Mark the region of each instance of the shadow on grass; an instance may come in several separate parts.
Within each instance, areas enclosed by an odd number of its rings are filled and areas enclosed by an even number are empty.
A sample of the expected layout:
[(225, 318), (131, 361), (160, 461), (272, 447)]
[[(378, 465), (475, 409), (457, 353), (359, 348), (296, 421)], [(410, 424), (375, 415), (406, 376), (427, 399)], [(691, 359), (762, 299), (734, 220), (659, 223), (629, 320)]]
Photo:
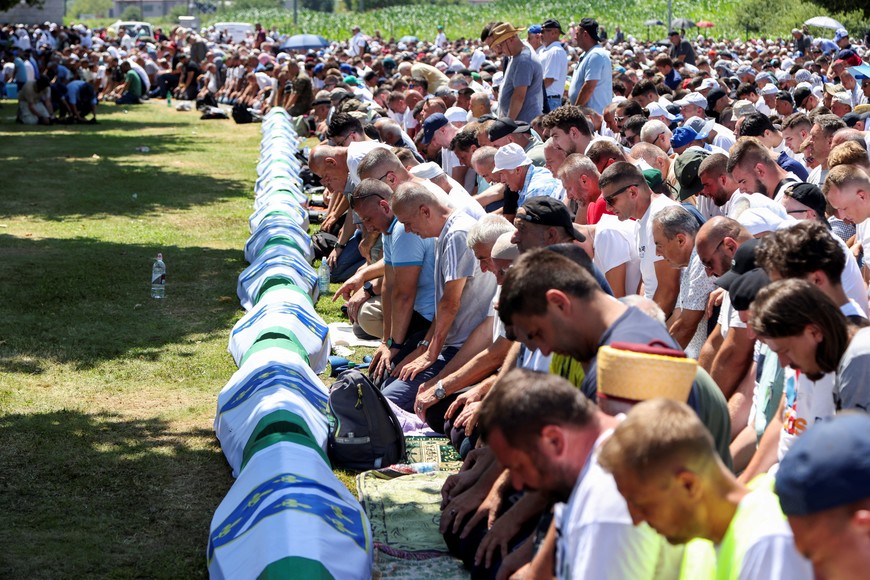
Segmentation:
[(205, 577), (205, 549), (211, 516), (233, 481), (210, 429), (173, 430), (161, 419), (131, 420), (112, 413), (91, 414), (68, 411), (46, 413), (6, 415), (0, 418), (0, 510), (4, 520), (0, 530), (0, 569), (7, 578), (131, 578), (182, 578)]
[(168, 267), (167, 299), (159, 300), (150, 299), (150, 269), (156, 251), (154, 247), (106, 242), (83, 238), (36, 240), (0, 234), (0, 278), (6, 282), (0, 285), (0, 371), (40, 373), (49, 362), (71, 363), (78, 369), (87, 369), (103, 361), (130, 354), (148, 360), (159, 360), (165, 347), (175, 344), (189, 344), (191, 335), (217, 332), (226, 337), (240, 311), (235, 291), (237, 276), (245, 265), (241, 250), (218, 250), (199, 247), (166, 246), (161, 248)]
[[(4, 182), (0, 192), (0, 216), (35, 216), (50, 220), (62, 220), (66, 217), (104, 215), (137, 216), (153, 212), (158, 209), (187, 209), (249, 194), (253, 182), (217, 177), (220, 167), (215, 166), (212, 174), (190, 171), (190, 166), (209, 167), (208, 163), (222, 163), (219, 157), (204, 160), (201, 155), (208, 145), (197, 141), (195, 137), (150, 135), (140, 136), (134, 131), (126, 135), (96, 133), (91, 135), (68, 133), (38, 135), (29, 133), (6, 134), (0, 156), (0, 164), (4, 169)], [(135, 150), (142, 145), (150, 148), (149, 153), (140, 153)]]

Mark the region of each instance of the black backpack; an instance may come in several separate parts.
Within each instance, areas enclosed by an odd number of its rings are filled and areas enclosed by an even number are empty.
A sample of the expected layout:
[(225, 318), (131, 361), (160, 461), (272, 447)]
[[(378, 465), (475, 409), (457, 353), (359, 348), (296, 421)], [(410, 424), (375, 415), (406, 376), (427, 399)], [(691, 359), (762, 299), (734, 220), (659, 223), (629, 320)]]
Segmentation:
[(331, 386), (328, 400), (330, 428), (328, 446), (328, 453), (333, 466), (360, 471), (384, 468), (404, 460), (406, 451), (402, 427), (383, 395), (364, 374), (354, 368), (340, 374), (337, 381)]
[(245, 124), (253, 122), (253, 117), (249, 110), (247, 106), (240, 103), (236, 103), (232, 109), (232, 117), (237, 124)]

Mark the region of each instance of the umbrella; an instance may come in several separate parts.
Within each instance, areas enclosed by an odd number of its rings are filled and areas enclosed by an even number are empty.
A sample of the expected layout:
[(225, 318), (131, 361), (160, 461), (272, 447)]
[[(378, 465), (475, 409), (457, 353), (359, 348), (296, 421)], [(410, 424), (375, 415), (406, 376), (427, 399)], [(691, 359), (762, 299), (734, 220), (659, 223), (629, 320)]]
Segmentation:
[(866, 79), (870, 78), (870, 65), (861, 65), (853, 67), (849, 67), (848, 70), (853, 77), (857, 79)]
[(659, 19), (647, 19), (643, 24), (648, 27), (655, 26), (664, 26), (664, 23)]
[(810, 26), (835, 30), (841, 28), (845, 28), (842, 24), (830, 17), (819, 16), (811, 18), (804, 22), (805, 25)]
[(697, 27), (702, 28), (711, 28), (715, 26), (713, 22), (707, 21), (701, 21), (696, 23)]
[(307, 34), (299, 34), (290, 37), (286, 41), (280, 48), (281, 51), (294, 50), (303, 50), (323, 48), (329, 46), (329, 42), (319, 35)]
[(419, 42), (419, 38), (415, 36), (409, 35), (407, 35), (400, 38), (399, 41), (406, 44), (415, 43)]
[(671, 25), (673, 30), (680, 29), (684, 29), (697, 27), (694, 21), (684, 18), (677, 18), (672, 21)]

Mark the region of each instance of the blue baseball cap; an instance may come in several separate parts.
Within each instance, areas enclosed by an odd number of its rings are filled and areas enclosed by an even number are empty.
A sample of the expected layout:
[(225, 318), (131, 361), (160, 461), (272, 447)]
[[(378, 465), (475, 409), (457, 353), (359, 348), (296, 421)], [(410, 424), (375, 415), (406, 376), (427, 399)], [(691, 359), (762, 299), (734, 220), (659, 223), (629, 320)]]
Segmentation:
[(543, 29), (541, 25), (537, 24), (533, 24), (528, 27), (527, 32), (529, 34), (541, 34)]
[(423, 126), (423, 136), (421, 140), (422, 144), (427, 145), (430, 143), (436, 131), (449, 123), (449, 122), (445, 115), (441, 113), (434, 113), (425, 119)]
[(853, 503), (870, 497), (870, 415), (858, 412), (840, 415), (815, 424), (796, 440), (782, 461), (776, 477), (775, 487), (783, 512), (790, 516), (803, 516)]
[(671, 142), (673, 148), (677, 148), (685, 146), (698, 139), (698, 134), (693, 128), (682, 126), (684, 127), (679, 127), (673, 131)]
[(346, 63), (341, 63), (340, 68), (341, 72), (348, 74), (354, 74), (355, 72), (354, 68), (350, 65)]
[(325, 66), (324, 63), (319, 63), (314, 66), (313, 71), (314, 73), (318, 73), (324, 70)]

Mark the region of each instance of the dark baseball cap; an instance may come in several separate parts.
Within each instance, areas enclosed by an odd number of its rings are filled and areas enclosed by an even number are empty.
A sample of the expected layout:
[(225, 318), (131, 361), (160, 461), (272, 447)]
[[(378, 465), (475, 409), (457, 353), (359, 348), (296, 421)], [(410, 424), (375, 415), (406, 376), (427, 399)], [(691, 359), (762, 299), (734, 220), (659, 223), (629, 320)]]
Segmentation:
[(786, 516), (804, 516), (851, 504), (870, 497), (870, 415), (857, 412), (840, 415), (815, 423), (796, 439), (780, 464), (775, 483), (775, 490), (782, 509)]
[(786, 194), (794, 199), (798, 202), (814, 210), (819, 218), (827, 223), (825, 219), (825, 212), (827, 208), (826, 198), (819, 187), (810, 183), (801, 182), (786, 190)]
[(523, 213), (517, 212), (516, 217), (530, 223), (556, 227), (561, 227), (575, 239), (582, 242), (587, 238), (574, 228), (573, 220), (565, 204), (556, 198), (545, 196), (534, 196), (526, 200), (521, 209)]
[(434, 113), (425, 119), (423, 126), (423, 136), (421, 140), (422, 144), (427, 145), (430, 143), (436, 131), (449, 123), (449, 122), (445, 115), (441, 113)]
[(803, 107), (804, 103), (808, 97), (812, 94), (810, 88), (804, 86), (796, 88), (793, 96), (794, 100), (795, 107)]
[(755, 268), (739, 276), (732, 282), (728, 291), (730, 300), (733, 307), (738, 311), (748, 311), (751, 305), (760, 290), (772, 282), (766, 272), (761, 268)]
[(710, 155), (706, 150), (696, 149), (690, 149), (676, 157), (674, 170), (680, 187), (680, 192), (679, 196), (681, 201), (698, 194), (703, 188), (703, 186), (698, 175), (698, 169), (703, 160)]
[(738, 247), (733, 257), (730, 270), (715, 280), (715, 284), (720, 287), (729, 290), (731, 285), (740, 276), (756, 268), (755, 252), (760, 242), (757, 238), (743, 243)]
[(788, 91), (781, 90), (777, 92), (775, 99), (778, 100), (783, 100), (788, 102), (794, 106), (794, 100), (792, 96)]
[(579, 26), (585, 30), (595, 42), (600, 42), (599, 31), (599, 26), (596, 20), (592, 18), (584, 18), (580, 21)]
[(560, 33), (564, 34), (564, 30), (562, 29), (561, 25), (558, 20), (554, 19), (546, 19), (541, 25), (541, 29), (559, 29)]
[(713, 111), (716, 104), (720, 99), (728, 97), (726, 91), (720, 88), (714, 88), (709, 91), (706, 98), (708, 105), (707, 110), (708, 114)]
[(529, 132), (531, 128), (528, 123), (521, 122), (517, 122), (508, 117), (499, 117), (490, 127), (486, 133), (491, 141), (495, 141), (514, 133), (520, 133)]

